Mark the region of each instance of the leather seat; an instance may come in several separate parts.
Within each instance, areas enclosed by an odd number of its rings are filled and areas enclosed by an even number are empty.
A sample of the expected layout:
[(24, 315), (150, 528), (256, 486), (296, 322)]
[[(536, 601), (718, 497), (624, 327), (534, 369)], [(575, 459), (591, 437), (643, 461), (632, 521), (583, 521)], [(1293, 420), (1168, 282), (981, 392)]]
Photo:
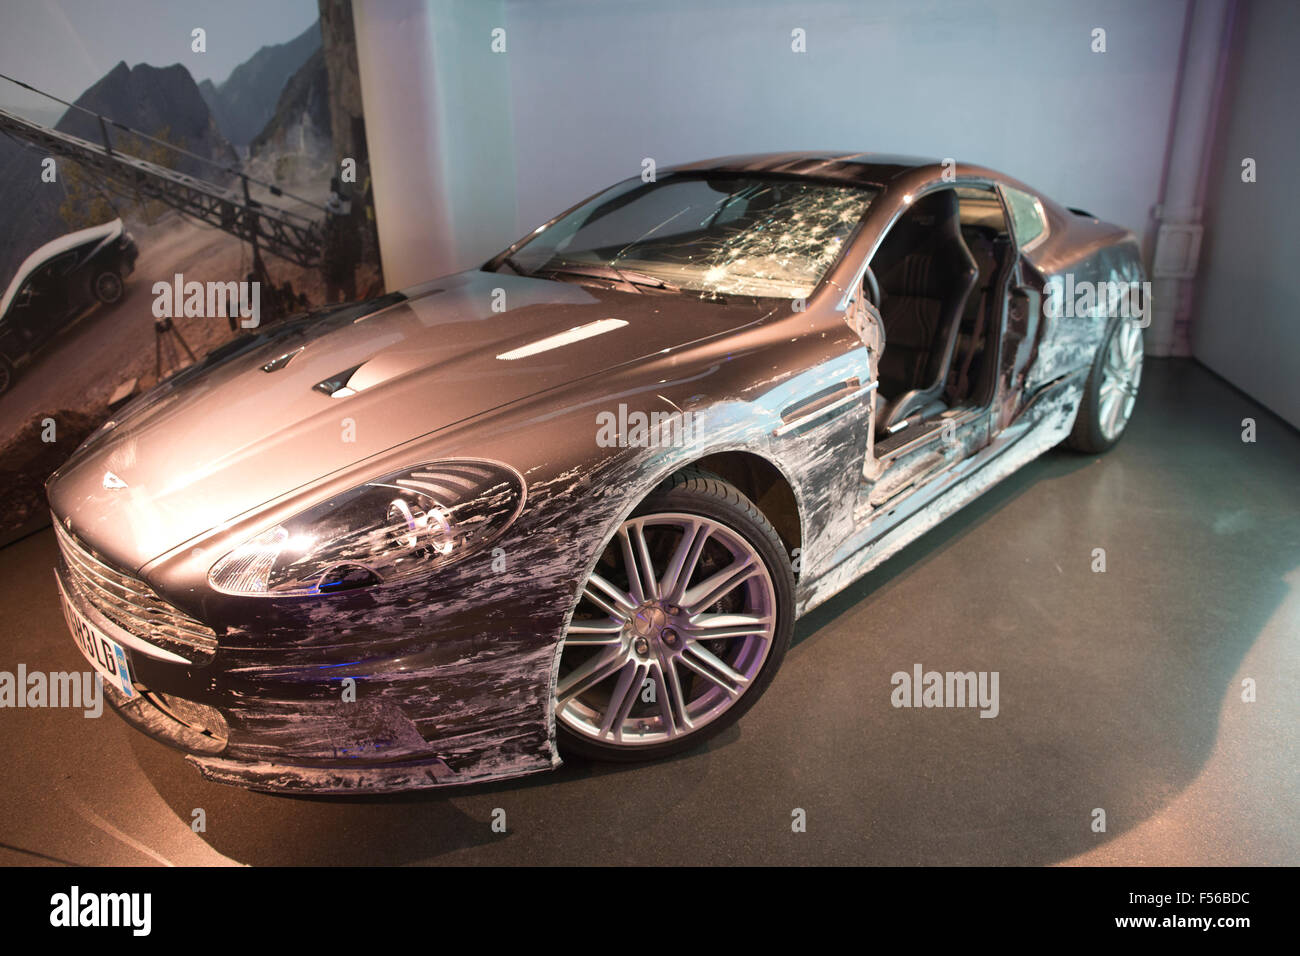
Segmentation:
[(946, 189), (923, 196), (893, 227), (871, 263), (881, 289), (881, 310), (886, 340), (879, 366), (880, 391), (887, 402), (878, 421), (880, 428), (886, 431), (916, 413), (931, 414), (944, 409), (942, 398), (966, 301), (977, 282), (980, 270), (961, 236), (958, 198), (954, 190)]

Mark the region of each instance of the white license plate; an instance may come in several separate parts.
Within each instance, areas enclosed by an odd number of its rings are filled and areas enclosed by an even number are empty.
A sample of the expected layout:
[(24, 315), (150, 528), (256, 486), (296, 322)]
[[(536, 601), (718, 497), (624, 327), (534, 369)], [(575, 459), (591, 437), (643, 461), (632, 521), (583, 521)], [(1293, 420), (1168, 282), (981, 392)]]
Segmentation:
[(59, 585), (65, 617), (78, 648), (97, 671), (127, 698), (133, 698), (138, 695), (132, 686), (132, 678), (127, 653), (123, 647), (81, 614), (68, 598)]

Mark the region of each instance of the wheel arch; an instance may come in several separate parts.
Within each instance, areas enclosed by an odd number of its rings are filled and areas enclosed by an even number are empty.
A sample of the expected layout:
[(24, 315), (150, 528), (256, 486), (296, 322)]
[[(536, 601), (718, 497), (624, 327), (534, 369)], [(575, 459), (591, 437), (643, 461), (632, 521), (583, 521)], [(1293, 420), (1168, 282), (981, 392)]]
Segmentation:
[[(594, 569), (604, 548), (619, 526), (653, 490), (678, 473), (692, 469), (708, 471), (733, 484), (753, 502), (755, 506), (773, 526), (789, 554), (802, 545), (806, 524), (804, 520), (806, 509), (800, 490), (781, 467), (769, 457), (748, 448), (733, 447), (701, 448), (638, 480), (638, 488), (627, 495), (584, 562), (571, 596), (559, 639), (555, 643), (549, 666), (550, 677), (546, 716), (553, 755), (558, 762), (556, 715), (554, 696), (564, 644), (563, 638), (581, 598), (581, 585)], [(803, 562), (792, 562), (794, 568)], [(795, 571), (796, 584), (800, 575)]]
[(788, 554), (793, 554), (803, 544), (803, 522), (794, 487), (780, 468), (769, 459), (752, 451), (730, 450), (705, 455), (676, 470), (694, 467), (709, 472), (731, 484), (748, 497), (771, 524), (784, 544)]

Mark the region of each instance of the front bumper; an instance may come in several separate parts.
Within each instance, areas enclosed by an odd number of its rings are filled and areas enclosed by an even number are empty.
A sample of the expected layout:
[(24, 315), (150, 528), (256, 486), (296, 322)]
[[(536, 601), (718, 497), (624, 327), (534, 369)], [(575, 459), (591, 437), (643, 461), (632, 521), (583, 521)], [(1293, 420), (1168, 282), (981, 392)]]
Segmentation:
[[(560, 621), (498, 602), (490, 614), (448, 611), (436, 628), (410, 616), (398, 617), (371, 597), (298, 606), (286, 620), (269, 619), (256, 628), (226, 630), (214, 652), (200, 660), (161, 659), (139, 634), (128, 648), (136, 697), (128, 698), (107, 684), (103, 688), (111, 706), (135, 728), (183, 752), (206, 778), (260, 790), (288, 792), (384, 792), (498, 780), (550, 769), (558, 765), (549, 710), (551, 669)], [(81, 614), (122, 638), (122, 614), (72, 573), (67, 551), (56, 572), (65, 595)]]
[[(220, 756), (227, 749), (211, 733), (187, 723), (166, 705), (175, 703), (175, 699), (161, 698), (147, 691), (130, 700), (107, 683), (103, 688), (111, 706), (128, 723), (157, 740), (187, 752), (187, 758), (207, 780), (269, 792), (302, 793), (395, 792), (503, 779), (548, 769), (545, 765), (532, 768), (493, 767), (490, 763), (459, 773), (439, 756), (384, 762), (367, 762), (360, 758), (347, 763), (332, 762), (300, 763), (243, 760)], [(353, 735), (364, 728), (354, 725), (347, 731)]]
[[(131, 724), (190, 755), (191, 762), (208, 778), (268, 790), (335, 792), (393, 790), (507, 779), (559, 766), (553, 703), (558, 656), (581, 581), (626, 508), (626, 501), (651, 487), (658, 478), (638, 472), (647, 462), (611, 457), (607, 466), (530, 480), (530, 507), (498, 543), (422, 579), (328, 595), (240, 598), (205, 590), (190, 564), (207, 560), (197, 548), (186, 547), (149, 565), (146, 581), (133, 572), (128, 576), (154, 596), (175, 595), (162, 611), (168, 628), (154, 631), (195, 645), (175, 648), (186, 661), (160, 660), (141, 649), (130, 660), (142, 702), (116, 707)], [(193, 634), (195, 623), (214, 634), (211, 651)], [(221, 720), (217, 731), (201, 726), (214, 712)], [(93, 593), (73, 600), (99, 600)]]

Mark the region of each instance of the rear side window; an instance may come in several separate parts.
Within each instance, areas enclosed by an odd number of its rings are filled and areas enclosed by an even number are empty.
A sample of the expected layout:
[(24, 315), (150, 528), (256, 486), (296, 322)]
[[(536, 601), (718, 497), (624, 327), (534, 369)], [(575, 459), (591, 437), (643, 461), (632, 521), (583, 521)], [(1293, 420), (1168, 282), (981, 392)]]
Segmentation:
[(1032, 247), (1044, 237), (1047, 231), (1047, 226), (1045, 212), (1038, 198), (1020, 190), (1003, 186), (1009, 208), (1015, 239), (1022, 250)]

